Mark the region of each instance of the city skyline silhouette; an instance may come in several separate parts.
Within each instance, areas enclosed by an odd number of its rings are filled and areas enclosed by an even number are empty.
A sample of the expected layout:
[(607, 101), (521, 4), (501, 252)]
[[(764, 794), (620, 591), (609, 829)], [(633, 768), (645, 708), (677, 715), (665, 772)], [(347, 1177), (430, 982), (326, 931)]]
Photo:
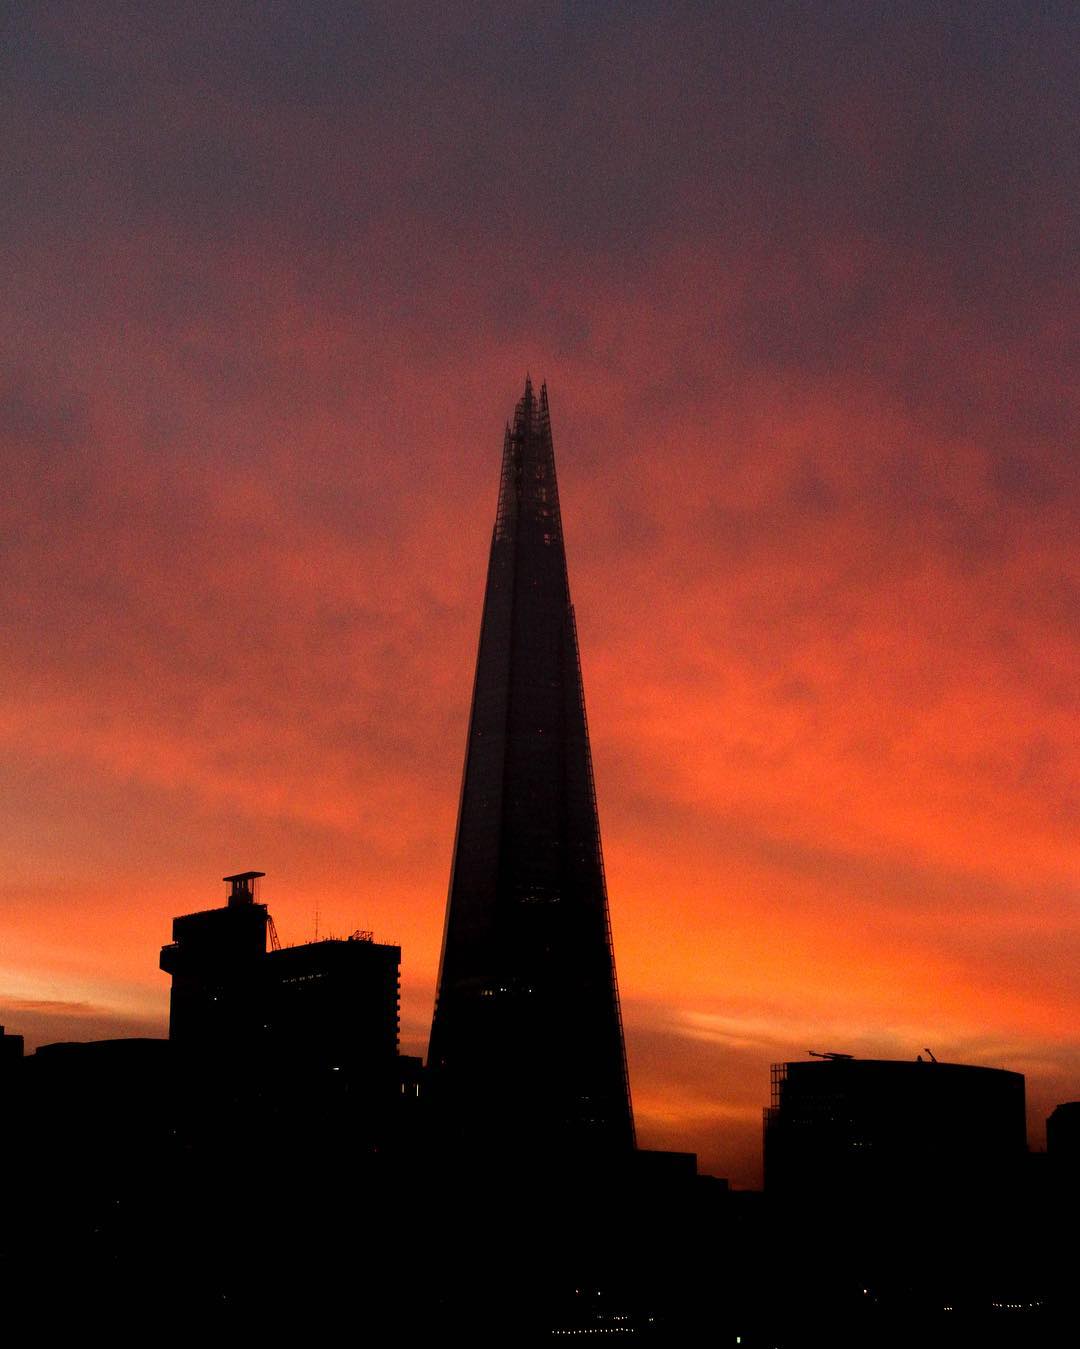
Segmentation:
[(501, 426), (527, 369), (550, 382), (638, 1142), (699, 1155), (702, 1171), (756, 1188), (770, 1067), (814, 1049), (896, 1060), (919, 1054), (1024, 1073), (1031, 1145), (1080, 1078), (1076, 847), (1075, 238), (1076, 8), (1062, 3), (864, 7), (637, 5), (415, 12), (287, 0), (264, 14), (178, 2), (150, 12), (105, 3), (92, 27), (73, 3), (21, 9), (4, 31), (8, 126), (0, 443), (3, 460), (0, 1023), (37, 1044), (165, 1034), (169, 983), (156, 964), (171, 918), (206, 908), (213, 877), (258, 866), (284, 945), (363, 928), (402, 950), (402, 1050), (424, 1055), (432, 1014)]
[[(284, 945), (254, 869), (225, 875), (226, 903), (174, 916), (159, 968), (171, 978), (168, 1038), (116, 1037), (46, 1044), (24, 1057), (24, 1037), (0, 1027), (1, 1154), (10, 1161), (9, 1224), (0, 1247), (0, 1270), (22, 1309), (40, 1306), (48, 1286), (61, 1281), (69, 1297), (50, 1314), (54, 1329), (106, 1320), (118, 1335), (135, 1334), (166, 1300), (177, 1336), (226, 1337), (238, 1326), (273, 1339), (328, 1335), (358, 1306), (364, 1332), (380, 1337), (401, 1324), (405, 1304), (416, 1336), (470, 1335), (476, 1343), (548, 1344), (553, 1335), (633, 1335), (673, 1349), (714, 1338), (803, 1349), (827, 1334), (838, 1345), (966, 1342), (1046, 1344), (1072, 1318), (1070, 1219), (1080, 1192), (1076, 1101), (1059, 1103), (1048, 1126), (1049, 1153), (1028, 1150), (1023, 1073), (941, 1060), (930, 1047), (906, 1061), (824, 1050), (771, 1066), (771, 1103), (763, 1109), (764, 1193), (732, 1190), (728, 1178), (701, 1172), (695, 1152), (636, 1144), (575, 618), (571, 598), (547, 390), (528, 379), (504, 437), (428, 1063), (401, 1051), (401, 948), (358, 928), (346, 938), (315, 929), (309, 942)], [(267, 1297), (265, 1246), (294, 1274)], [(405, 1259), (413, 1224), (439, 1235)]]

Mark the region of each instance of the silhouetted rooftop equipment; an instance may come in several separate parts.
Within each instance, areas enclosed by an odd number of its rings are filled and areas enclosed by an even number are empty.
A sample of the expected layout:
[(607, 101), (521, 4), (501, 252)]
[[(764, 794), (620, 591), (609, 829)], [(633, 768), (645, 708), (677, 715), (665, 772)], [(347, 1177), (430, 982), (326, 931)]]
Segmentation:
[(255, 882), (266, 874), (254, 870), (224, 877), (223, 880), (231, 886), (228, 899), (229, 906), (253, 903), (256, 898)]

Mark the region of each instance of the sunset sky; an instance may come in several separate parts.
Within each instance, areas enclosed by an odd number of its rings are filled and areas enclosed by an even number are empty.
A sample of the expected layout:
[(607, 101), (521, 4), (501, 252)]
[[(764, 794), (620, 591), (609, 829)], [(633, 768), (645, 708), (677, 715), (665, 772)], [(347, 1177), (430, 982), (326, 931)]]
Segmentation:
[(223, 874), (255, 867), (284, 942), (365, 928), (403, 948), (403, 1050), (424, 1053), (437, 965), (503, 429), (528, 372), (547, 381), (579, 632), (639, 1142), (699, 1151), (702, 1169), (756, 1185), (770, 1063), (820, 1050), (972, 1061), (1026, 1073), (1033, 1146), (1054, 1103), (1080, 1097), (1080, 917), (1077, 906), (1078, 527), (1077, 232), (1080, 10), (1073, 0), (799, 3), (353, 3), (349, 0), (9, 5), (0, 27), (0, 343), (0, 1022), (37, 1043), (166, 1031), (168, 980), (156, 967), (173, 915), (224, 902)]

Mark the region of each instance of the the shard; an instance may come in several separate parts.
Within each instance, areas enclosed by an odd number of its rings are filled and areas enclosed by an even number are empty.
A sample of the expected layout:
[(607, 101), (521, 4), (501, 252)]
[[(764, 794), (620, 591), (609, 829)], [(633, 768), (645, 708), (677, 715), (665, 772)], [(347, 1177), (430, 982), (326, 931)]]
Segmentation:
[(504, 441), (499, 497), (489, 563), (429, 1061), (435, 1093), (452, 1138), (484, 1148), (527, 1146), (608, 1154), (633, 1148), (634, 1135), (574, 613), (570, 598), (546, 388), (536, 397), (528, 379)]

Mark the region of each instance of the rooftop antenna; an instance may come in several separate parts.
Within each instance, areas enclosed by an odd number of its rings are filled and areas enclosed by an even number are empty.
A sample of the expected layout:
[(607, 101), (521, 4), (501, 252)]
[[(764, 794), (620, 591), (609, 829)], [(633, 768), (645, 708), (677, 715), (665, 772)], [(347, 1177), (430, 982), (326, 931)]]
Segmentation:
[(314, 940), (316, 943), (319, 939), (319, 921), (320, 917), (319, 902), (319, 898), (316, 896), (315, 907)]
[(933, 1053), (929, 1048), (924, 1047), (924, 1052), (928, 1055), (931, 1062), (936, 1063), (937, 1061), (936, 1057)]

